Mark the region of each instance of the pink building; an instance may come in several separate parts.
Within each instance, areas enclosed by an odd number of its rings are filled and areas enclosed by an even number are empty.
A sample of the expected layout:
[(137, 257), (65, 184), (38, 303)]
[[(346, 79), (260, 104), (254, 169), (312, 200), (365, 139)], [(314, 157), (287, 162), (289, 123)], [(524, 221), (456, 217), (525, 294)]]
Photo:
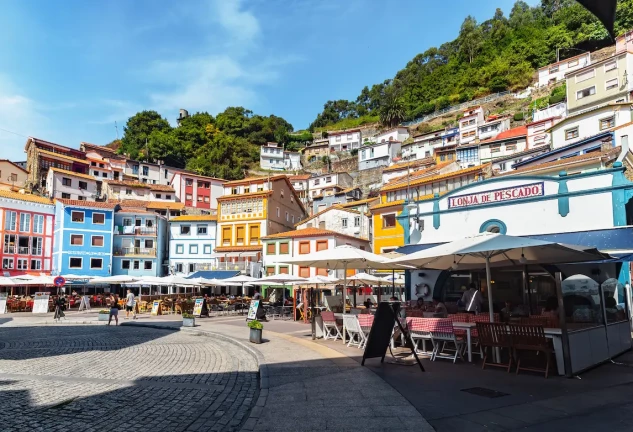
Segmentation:
[(530, 123), (526, 125), (527, 129), (527, 149), (531, 149), (536, 147), (549, 146), (551, 143), (551, 134), (546, 131), (554, 125), (561, 121), (563, 117), (557, 116), (559, 117), (552, 117)]
[(180, 202), (184, 203), (185, 207), (190, 207), (199, 208), (205, 210), (217, 210), (218, 207), (217, 198), (223, 195), (223, 186), (226, 180), (199, 175), (191, 172), (182, 170), (175, 173), (172, 178), (170, 183), (174, 190), (176, 196)]

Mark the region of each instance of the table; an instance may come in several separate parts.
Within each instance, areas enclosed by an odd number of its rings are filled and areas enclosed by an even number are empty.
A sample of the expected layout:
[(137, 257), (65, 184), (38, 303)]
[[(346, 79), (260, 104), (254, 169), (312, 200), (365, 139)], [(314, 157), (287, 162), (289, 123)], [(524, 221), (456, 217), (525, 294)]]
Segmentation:
[[(546, 338), (551, 339), (553, 343), (558, 372), (561, 376), (565, 375), (562, 342), (562, 330), (559, 328), (544, 328), (544, 331)], [(453, 322), (453, 327), (456, 329), (466, 330), (468, 362), (472, 362), (472, 356), (471, 333), (472, 329), (476, 327), (476, 323)]]

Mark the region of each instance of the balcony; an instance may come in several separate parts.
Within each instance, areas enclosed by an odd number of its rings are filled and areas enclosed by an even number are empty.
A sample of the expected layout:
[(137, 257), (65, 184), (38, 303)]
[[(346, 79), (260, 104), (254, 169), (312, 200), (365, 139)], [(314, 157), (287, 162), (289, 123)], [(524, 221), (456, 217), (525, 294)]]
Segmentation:
[(156, 257), (156, 249), (154, 248), (130, 247), (126, 248), (114, 248), (114, 256), (139, 256)]
[(156, 227), (149, 227), (127, 226), (115, 226), (115, 235), (127, 235), (150, 236), (157, 236), (157, 231)]

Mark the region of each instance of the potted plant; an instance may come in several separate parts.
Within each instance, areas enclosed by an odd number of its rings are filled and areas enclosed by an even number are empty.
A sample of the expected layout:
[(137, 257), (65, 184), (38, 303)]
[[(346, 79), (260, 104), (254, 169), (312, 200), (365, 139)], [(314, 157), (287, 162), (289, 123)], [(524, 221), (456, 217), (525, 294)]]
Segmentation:
[(183, 327), (195, 327), (195, 317), (193, 314), (187, 313), (182, 313), (183, 325)]
[(98, 314), (98, 321), (108, 321), (109, 319), (109, 310), (100, 310)]
[(250, 329), (249, 341), (253, 343), (260, 344), (262, 343), (262, 336), (263, 326), (261, 322), (255, 319), (248, 322), (248, 326)]

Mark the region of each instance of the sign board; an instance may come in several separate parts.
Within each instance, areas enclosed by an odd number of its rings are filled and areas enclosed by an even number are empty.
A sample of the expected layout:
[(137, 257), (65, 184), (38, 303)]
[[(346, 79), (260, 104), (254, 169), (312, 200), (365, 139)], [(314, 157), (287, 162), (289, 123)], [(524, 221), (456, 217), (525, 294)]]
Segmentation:
[(204, 298), (195, 299), (195, 302), (193, 310), (193, 314), (195, 317), (199, 317), (201, 316), (204, 300)]
[(0, 294), (0, 314), (6, 314), (7, 310), (7, 293), (5, 292), (1, 293)]
[(459, 208), (499, 202), (523, 199), (544, 195), (544, 182), (523, 185), (471, 194), (452, 196), (448, 198), (448, 208)]
[(47, 313), (49, 308), (49, 301), (50, 295), (46, 292), (36, 292), (34, 295), (34, 302), (32, 310), (33, 313)]
[(159, 315), (160, 313), (160, 305), (161, 301), (157, 300), (155, 300), (154, 302), (153, 300), (152, 306), (151, 315)]
[(81, 300), (78, 311), (89, 311), (91, 310), (90, 301), (90, 296), (85, 295), (81, 297)]
[(66, 282), (65, 278), (61, 276), (57, 276), (54, 280), (54, 285), (59, 288), (60, 287), (64, 286), (66, 283)]
[(258, 299), (253, 299), (255, 300), (251, 300), (248, 312), (247, 319), (248, 320), (253, 320), (257, 319), (257, 312), (260, 306), (260, 300)]

